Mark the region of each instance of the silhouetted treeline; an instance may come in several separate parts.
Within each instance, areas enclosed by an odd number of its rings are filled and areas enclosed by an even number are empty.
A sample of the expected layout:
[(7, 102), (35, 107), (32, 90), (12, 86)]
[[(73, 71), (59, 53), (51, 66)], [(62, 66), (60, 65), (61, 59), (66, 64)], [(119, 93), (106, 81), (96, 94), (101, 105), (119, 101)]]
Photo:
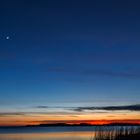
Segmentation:
[(113, 123), (100, 125), (98, 124), (93, 124), (85, 123), (75, 124), (61, 123), (49, 123), (51, 124), (46, 124), (32, 125), (27, 125), (27, 127), (37, 126), (38, 127), (42, 127), (55, 126), (140, 126), (140, 124), (138, 124), (132, 123), (134, 124), (126, 123)]

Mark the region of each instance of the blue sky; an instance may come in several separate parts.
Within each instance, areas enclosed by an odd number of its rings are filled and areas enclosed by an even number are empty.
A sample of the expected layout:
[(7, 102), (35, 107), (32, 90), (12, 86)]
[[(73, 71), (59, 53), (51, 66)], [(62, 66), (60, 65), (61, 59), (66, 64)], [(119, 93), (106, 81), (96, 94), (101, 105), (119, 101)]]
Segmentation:
[[(65, 106), (90, 106), (113, 105), (125, 105), (138, 104), (140, 101), (140, 54), (139, 56), (140, 48), (140, 22), (139, 15), (140, 17), (139, 1), (132, 1), (99, 1), (66, 1), (62, 0), (58, 1), (53, 0), (39, 1), (18, 1), (14, 0), (9, 2), (2, 1), (0, 5), (0, 15), (1, 19), (0, 28), (0, 98), (1, 111), (18, 110), (18, 107), (29, 108), (40, 105), (46, 105), (58, 106), (62, 104)], [(9, 39), (5, 38), (9, 35)]]

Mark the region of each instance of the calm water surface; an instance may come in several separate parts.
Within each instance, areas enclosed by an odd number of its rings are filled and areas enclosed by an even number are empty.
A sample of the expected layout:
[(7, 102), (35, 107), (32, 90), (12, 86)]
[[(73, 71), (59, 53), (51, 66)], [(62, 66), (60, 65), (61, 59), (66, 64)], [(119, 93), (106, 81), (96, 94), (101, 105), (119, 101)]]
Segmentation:
[[(0, 140), (91, 140), (91, 137), (94, 138), (95, 132), (100, 131), (100, 130), (93, 126), (91, 127), (36, 127), (18, 128), (0, 128)], [(109, 127), (105, 129), (107, 130), (111, 130), (112, 128), (113, 127)]]
[(92, 132), (93, 127), (42, 127), (34, 128), (29, 127), (25, 128), (0, 128), (0, 140), (89, 140), (91, 136), (92, 134), (93, 136), (93, 130)]
[(22, 133), (16, 134), (1, 134), (0, 136), (0, 140), (89, 140), (90, 138), (91, 133), (89, 132), (62, 132), (64, 133), (60, 132), (58, 133), (29, 133), (31, 134), (27, 133), (23, 134)]

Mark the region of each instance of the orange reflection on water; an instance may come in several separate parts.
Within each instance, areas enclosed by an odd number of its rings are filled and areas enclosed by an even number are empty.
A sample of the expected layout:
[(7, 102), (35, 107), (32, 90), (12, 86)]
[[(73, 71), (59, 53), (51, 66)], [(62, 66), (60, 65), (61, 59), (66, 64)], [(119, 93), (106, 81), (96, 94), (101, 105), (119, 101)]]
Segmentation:
[(16, 134), (18, 133), (14, 134), (0, 134), (0, 139), (5, 140), (47, 140), (45, 139), (50, 140), (85, 140), (90, 139), (91, 135), (92, 136), (94, 137), (95, 133), (93, 132), (64, 132), (58, 133), (59, 132), (55, 133), (24, 133)]

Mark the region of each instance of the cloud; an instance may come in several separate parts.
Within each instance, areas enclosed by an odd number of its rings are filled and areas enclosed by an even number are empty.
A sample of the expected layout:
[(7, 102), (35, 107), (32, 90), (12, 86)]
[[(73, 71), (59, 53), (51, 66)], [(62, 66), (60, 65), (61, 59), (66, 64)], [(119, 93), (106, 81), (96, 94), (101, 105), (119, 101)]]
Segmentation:
[(0, 112), (0, 117), (5, 117), (16, 116), (14, 117), (21, 116), (36, 116), (37, 117), (41, 115), (47, 115), (55, 117), (61, 117), (66, 115), (70, 117), (79, 117), (77, 115), (81, 114), (79, 113), (81, 112), (75, 112), (75, 113), (70, 111), (70, 109), (66, 111), (57, 111), (57, 110), (52, 112), (48, 111), (44, 111), (30, 112), (17, 112), (19, 111), (15, 112)]
[[(64, 116), (66, 115), (70, 117), (74, 117), (74, 118), (78, 117), (78, 115), (85, 113), (87, 111), (89, 112), (87, 113), (92, 113), (93, 115), (93, 113), (97, 114), (101, 113), (101, 114), (103, 113), (104, 114), (108, 113), (112, 111), (140, 111), (140, 104), (138, 104), (136, 105), (117, 106), (107, 106), (97, 107), (99, 106), (95, 107), (94, 106), (86, 107), (59, 107), (60, 106), (56, 107), (42, 106), (36, 106), (40, 109), (41, 108), (47, 108), (54, 109), (55, 107), (55, 110), (50, 112), (51, 111), (44, 111), (28, 112), (0, 112), (0, 117), (4, 117), (17, 116), (35, 116), (37, 117), (41, 115), (47, 115), (51, 116), (51, 115), (56, 117), (60, 117), (64, 115)], [(59, 110), (59, 109), (61, 109), (63, 110)], [(57, 107), (58, 109), (57, 111)]]
[[(0, 112), (0, 117), (7, 116), (15, 116), (32, 115), (59, 115), (59, 114), (62, 115), (73, 115), (71, 116), (76, 117), (76, 115), (78, 115), (85, 111), (91, 111), (93, 113), (107, 113), (107, 111), (140, 111), (140, 104), (135, 104), (137, 105), (133, 105), (117, 106), (107, 106), (97, 107), (99, 106), (95, 107), (94, 106), (82, 107), (73, 107), (53, 106), (55, 107), (51, 106), (50, 107), (48, 106), (36, 106), (36, 108), (41, 109), (41, 108), (44, 109), (48, 108), (52, 109), (56, 109), (52, 112), (48, 111), (44, 111), (28, 112)], [(57, 109), (63, 109), (61, 110), (55, 110)]]
[(88, 110), (92, 111), (93, 110), (99, 110), (114, 111), (119, 111), (123, 110), (132, 111), (140, 111), (140, 104), (136, 105), (132, 105), (122, 106), (112, 106), (98, 107), (78, 107), (74, 109), (72, 109), (72, 110), (80, 112)]
[(41, 109), (39, 108), (45, 109), (43, 108), (58, 109), (64, 109), (66, 111), (71, 111), (69, 110), (74, 111), (80, 112), (85, 111), (95, 111), (97, 113), (107, 113), (104, 111), (119, 111), (123, 110), (130, 111), (140, 111), (140, 104), (135, 104), (137, 105), (131, 105), (117, 106), (97, 106), (93, 107), (95, 106), (80, 107), (74, 107), (70, 106), (72, 107), (58, 106), (36, 106), (36, 108), (37, 108)]
[(25, 115), (25, 113), (15, 112), (0, 112), (0, 117), (7, 116), (21, 116)]
[(101, 108), (101, 109), (106, 110), (125, 110), (136, 111), (140, 111), (140, 104), (136, 105), (132, 105), (124, 106), (110, 106)]
[(50, 108), (48, 106), (35, 106), (35, 108), (41, 109)]
[(46, 109), (44, 108), (49, 109), (67, 109), (74, 108), (76, 107), (63, 106), (51, 106), (41, 105), (37, 105), (39, 106), (35, 106), (32, 108), (41, 109)]

